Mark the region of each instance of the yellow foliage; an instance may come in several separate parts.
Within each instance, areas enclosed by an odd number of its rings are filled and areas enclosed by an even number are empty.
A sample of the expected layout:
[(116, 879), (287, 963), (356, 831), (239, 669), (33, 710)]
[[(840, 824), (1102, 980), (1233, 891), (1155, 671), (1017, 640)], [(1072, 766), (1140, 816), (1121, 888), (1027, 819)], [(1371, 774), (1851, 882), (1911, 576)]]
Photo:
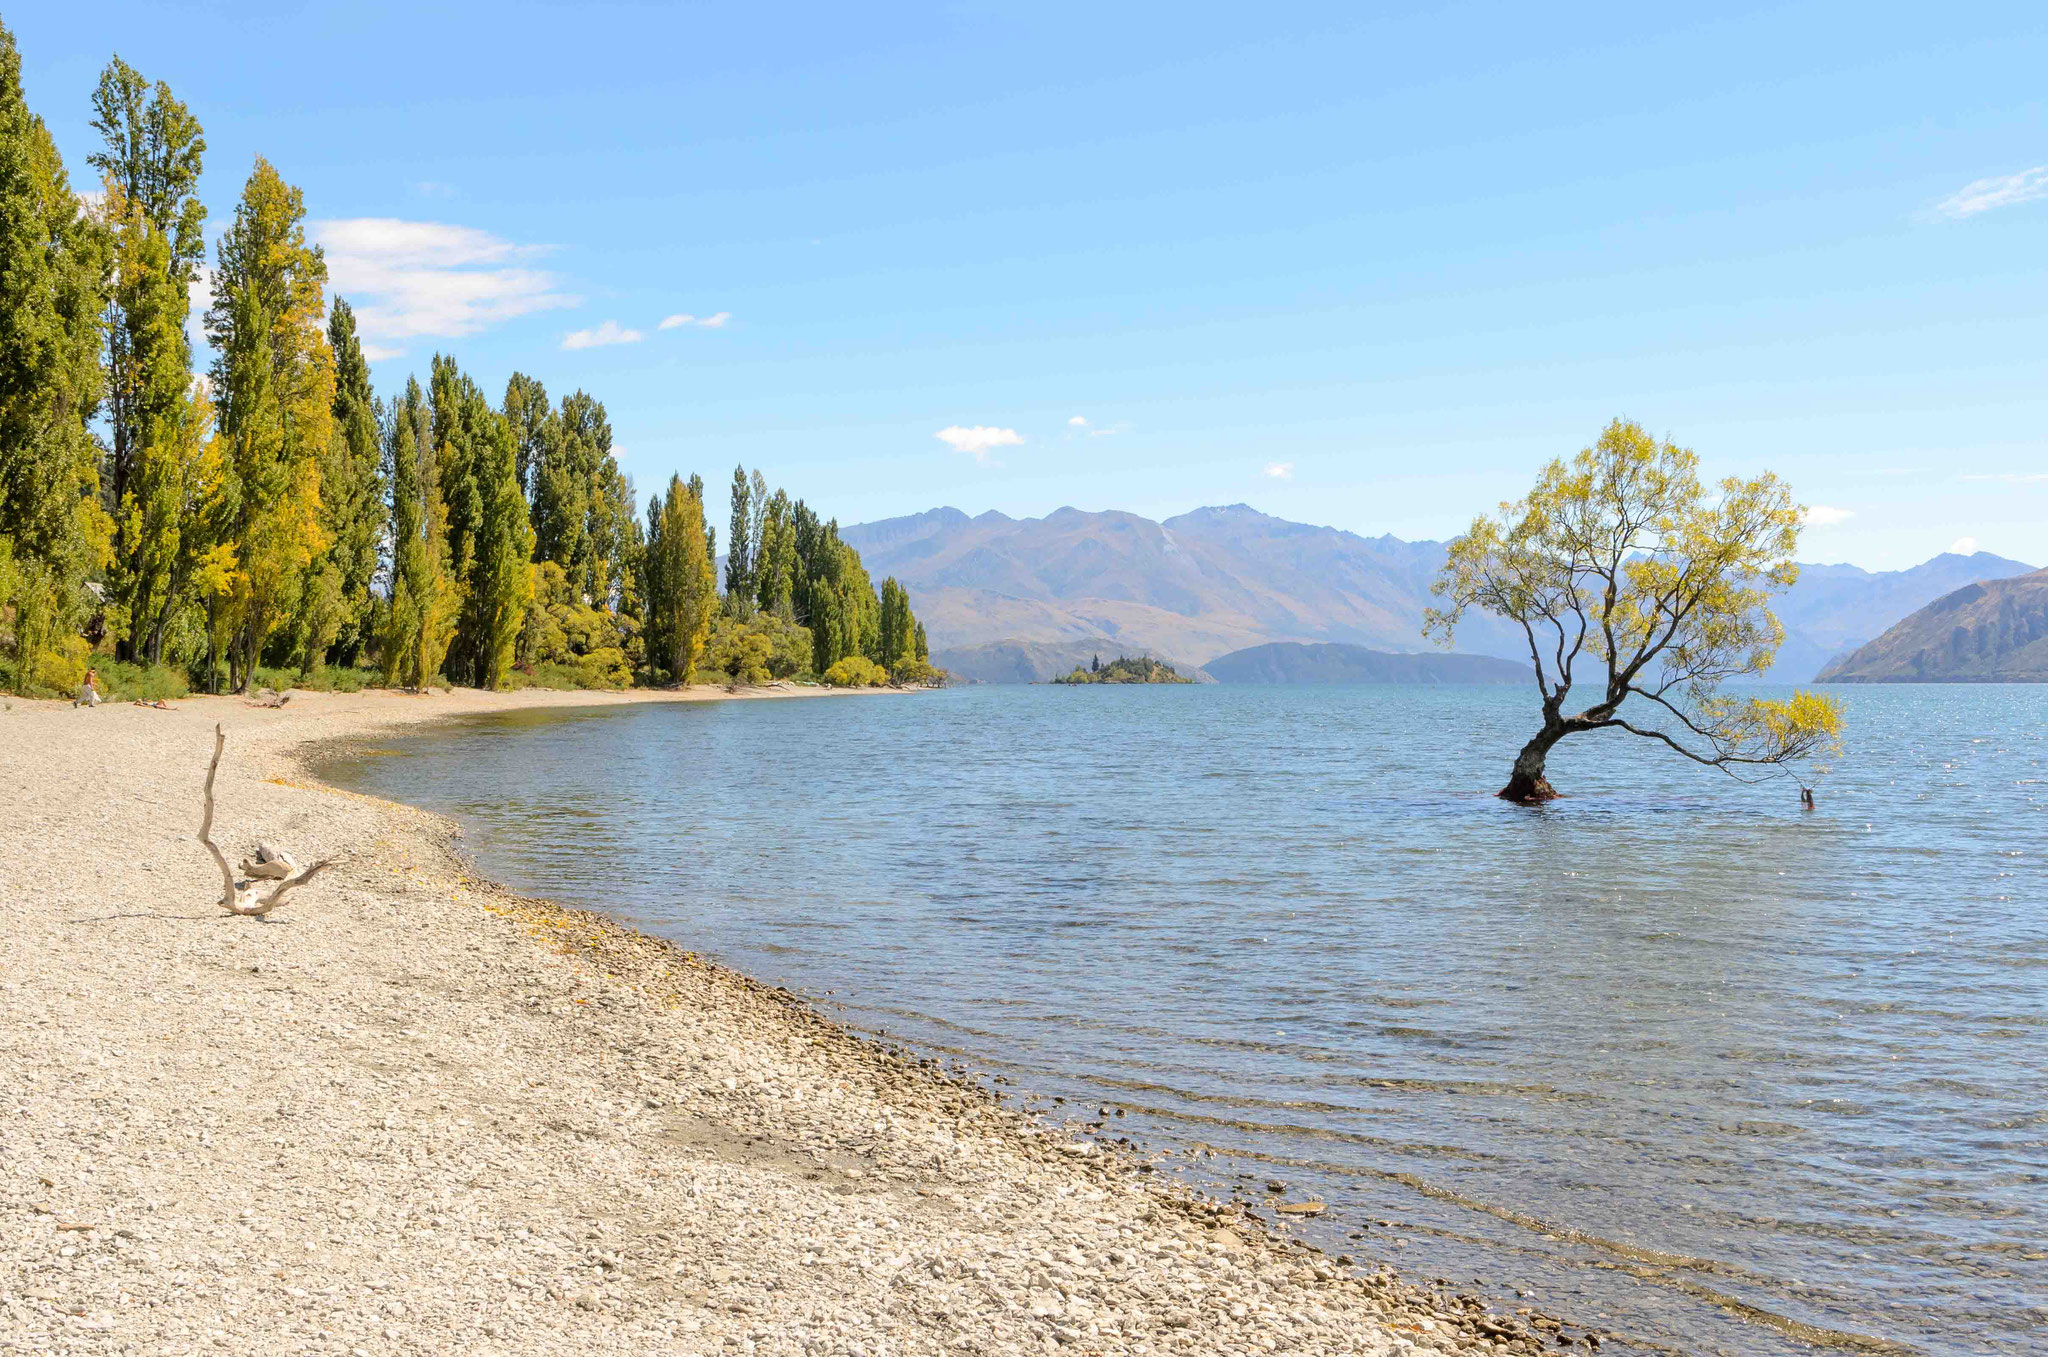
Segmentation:
[(1624, 672), (1629, 681), (1654, 675), (1709, 686), (1725, 677), (1768, 670), (1784, 633), (1766, 603), (1797, 579), (1793, 560), (1802, 514), (1784, 483), (1770, 472), (1749, 480), (1725, 478), (1711, 496), (1698, 479), (1698, 459), (1692, 451), (1652, 437), (1639, 425), (1616, 420), (1570, 463), (1558, 458), (1545, 467), (1528, 496), (1478, 520), (1452, 546), (1434, 590), (1449, 606), (1429, 610), (1424, 630), (1448, 643), (1463, 612), (1472, 606), (1522, 624), (1542, 683), (1569, 686), (1572, 663), (1580, 654)]
[(82, 683), (90, 663), (91, 647), (80, 635), (68, 635), (57, 638), (33, 653), (30, 663), (30, 687), (53, 690), (61, 695), (74, 695)]
[(885, 685), (890, 681), (887, 672), (879, 665), (863, 656), (854, 655), (845, 657), (835, 662), (822, 677), (825, 684), (835, 687), (872, 687)]
[[(1784, 701), (1728, 700), (1717, 695), (1723, 679), (1767, 672), (1785, 635), (1768, 602), (1797, 580), (1795, 553), (1803, 512), (1784, 482), (1770, 473), (1703, 486), (1694, 452), (1618, 419), (1575, 458), (1548, 463), (1527, 496), (1475, 521), (1451, 544), (1434, 592), (1444, 603), (1427, 611), (1424, 631), (1448, 646), (1466, 609), (1474, 607), (1515, 624), (1523, 635), (1544, 702), (1544, 730), (1518, 763), (1519, 797), (1540, 781), (1543, 754), (1556, 739), (1575, 731), (1618, 728), (1653, 739), (1712, 766), (1780, 765), (1840, 746), (1841, 712), (1833, 700), (1804, 692)], [(1582, 659), (1600, 688), (1595, 701), (1575, 714), (1563, 707)], [(1650, 729), (1617, 714), (1631, 697), (1657, 709)]]

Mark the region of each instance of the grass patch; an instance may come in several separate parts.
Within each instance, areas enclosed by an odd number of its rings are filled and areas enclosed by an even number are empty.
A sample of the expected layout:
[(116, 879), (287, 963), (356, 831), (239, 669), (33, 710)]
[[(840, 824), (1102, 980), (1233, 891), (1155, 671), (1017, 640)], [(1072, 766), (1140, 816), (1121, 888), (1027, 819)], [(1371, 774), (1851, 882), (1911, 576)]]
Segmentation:
[(141, 665), (112, 660), (97, 664), (103, 697), (108, 701), (146, 701), (172, 700), (189, 696), (191, 689), (187, 675), (180, 667), (166, 665)]
[(509, 690), (530, 688), (576, 691), (618, 691), (630, 685), (620, 680), (618, 671), (587, 663), (542, 662), (525, 669), (515, 669), (506, 677)]
[(382, 687), (381, 672), (369, 668), (334, 665), (328, 665), (311, 672), (287, 668), (258, 667), (251, 689), (266, 687), (282, 692), (291, 689), (312, 692), (356, 693), (367, 687)]

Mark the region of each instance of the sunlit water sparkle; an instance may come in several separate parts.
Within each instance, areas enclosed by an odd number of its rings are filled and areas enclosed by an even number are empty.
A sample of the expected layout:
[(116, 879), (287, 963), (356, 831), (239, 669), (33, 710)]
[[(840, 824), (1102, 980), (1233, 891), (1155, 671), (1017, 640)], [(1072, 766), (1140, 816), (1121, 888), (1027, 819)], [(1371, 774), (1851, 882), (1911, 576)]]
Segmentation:
[(346, 785), (454, 814), (485, 873), (530, 893), (602, 905), (764, 980), (807, 990), (852, 1023), (1005, 1075), (1020, 1089), (1125, 1111), (1112, 1128), (1151, 1147), (1218, 1149), (1185, 1176), (1262, 1199), (1267, 1178), (1328, 1199), (1330, 1214), (1297, 1232), (1358, 1259), (1693, 1353), (1810, 1351), (1768, 1317), (1945, 1353), (2028, 1353), (2048, 1344), (2048, 687), (1847, 688), (1850, 752), (1805, 813), (1789, 784), (1747, 789), (1618, 733), (1574, 737), (1551, 759), (1565, 801), (1534, 811), (1491, 798), (1531, 721), (1530, 695), (1500, 688), (966, 688), (908, 697), (555, 710), (464, 720), (404, 738), (393, 757), (343, 759), (326, 773)]

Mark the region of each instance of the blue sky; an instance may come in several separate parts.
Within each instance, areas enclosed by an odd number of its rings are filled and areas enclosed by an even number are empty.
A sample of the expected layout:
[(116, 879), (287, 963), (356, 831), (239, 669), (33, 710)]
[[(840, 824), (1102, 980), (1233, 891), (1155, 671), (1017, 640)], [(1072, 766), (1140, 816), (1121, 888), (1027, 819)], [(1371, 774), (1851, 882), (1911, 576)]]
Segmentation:
[(602, 399), (642, 496), (678, 468), (721, 487), (741, 461), (849, 523), (946, 504), (1035, 515), (1066, 504), (1164, 514), (1228, 501), (1374, 535), (1447, 536), (1622, 413), (1697, 449), (1713, 474), (1776, 468), (1817, 511), (1802, 557), (1897, 568), (1969, 539), (1983, 549), (2048, 564), (2048, 104), (2048, 11), (2037, 5), (1890, 5), (1656, 6), (573, 5), (199, 5), (158, 2), (0, 10), (23, 48), (27, 89), (85, 187), (90, 89), (112, 49), (191, 103), (208, 133), (206, 198), (219, 230), (257, 153), (304, 189), (340, 290), (365, 315), (381, 390), (448, 350), (495, 392), (514, 369)]

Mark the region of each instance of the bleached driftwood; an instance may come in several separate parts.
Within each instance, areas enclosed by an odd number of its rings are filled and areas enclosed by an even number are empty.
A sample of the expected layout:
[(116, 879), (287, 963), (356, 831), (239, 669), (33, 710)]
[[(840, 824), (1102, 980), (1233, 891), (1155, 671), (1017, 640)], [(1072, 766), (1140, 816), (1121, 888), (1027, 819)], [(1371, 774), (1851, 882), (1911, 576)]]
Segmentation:
[[(215, 747), (204, 785), (204, 809), (199, 835), (221, 870), (223, 881), (222, 907), (232, 914), (262, 919), (281, 905), (287, 892), (308, 882), (332, 864), (333, 859), (324, 859), (302, 870), (288, 854), (261, 844), (253, 857), (244, 859), (240, 868), (248, 879), (237, 881), (223, 852), (210, 836), (214, 810), (214, 781), (225, 744), (224, 728), (217, 723)], [(259, 892), (259, 883), (270, 883), (268, 890)]]

